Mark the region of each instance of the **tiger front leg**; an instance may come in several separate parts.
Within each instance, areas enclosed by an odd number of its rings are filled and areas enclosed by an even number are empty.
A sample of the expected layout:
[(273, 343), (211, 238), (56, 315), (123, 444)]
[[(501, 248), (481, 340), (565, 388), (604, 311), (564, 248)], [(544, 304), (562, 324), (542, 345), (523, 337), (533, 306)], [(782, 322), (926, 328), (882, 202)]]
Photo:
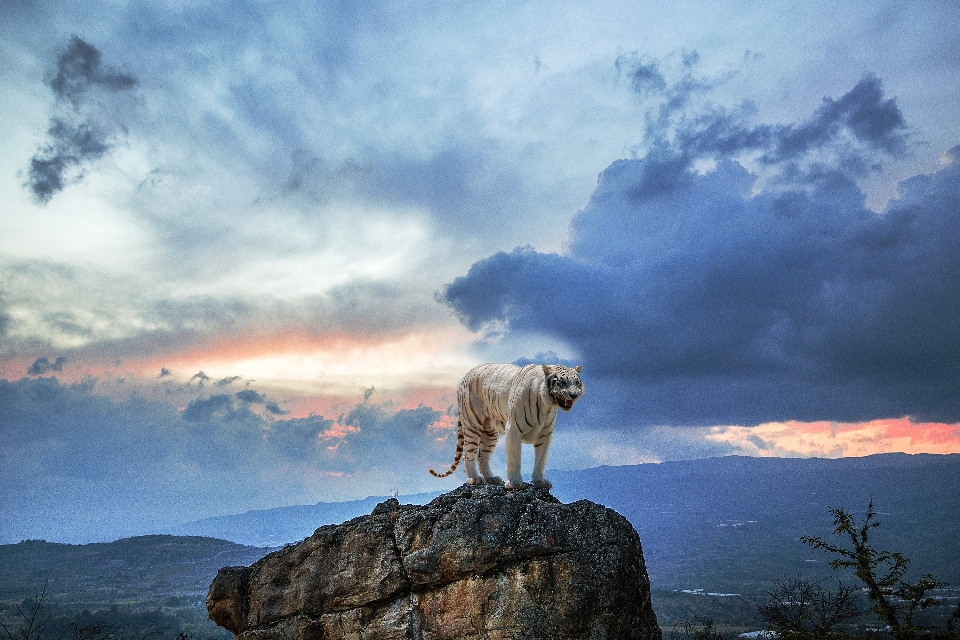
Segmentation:
[(524, 485), (521, 475), (521, 432), (511, 423), (506, 424), (505, 445), (505, 450), (507, 462), (507, 480), (504, 486), (508, 489), (521, 489)]
[(532, 477), (532, 483), (535, 487), (549, 489), (552, 487), (552, 483), (544, 477), (547, 456), (552, 436), (552, 429), (548, 434), (541, 433), (535, 443), (535, 459)]

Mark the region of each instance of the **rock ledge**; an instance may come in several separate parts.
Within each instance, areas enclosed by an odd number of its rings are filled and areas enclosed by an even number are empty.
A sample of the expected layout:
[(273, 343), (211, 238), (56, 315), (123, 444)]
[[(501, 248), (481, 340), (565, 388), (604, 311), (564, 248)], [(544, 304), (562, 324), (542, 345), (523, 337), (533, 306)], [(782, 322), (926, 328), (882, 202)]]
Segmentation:
[(498, 485), (463, 486), (424, 505), (402, 505), (394, 498), (379, 504), (370, 515), (320, 528), (306, 540), (270, 554), (249, 567), (222, 568), (210, 587), (206, 604), (211, 618), (243, 640), (419, 639), (602, 638), (661, 640), (661, 633), (651, 606), (650, 589), (638, 534), (627, 520), (613, 510), (585, 500), (563, 505), (547, 491), (530, 488), (511, 492)]

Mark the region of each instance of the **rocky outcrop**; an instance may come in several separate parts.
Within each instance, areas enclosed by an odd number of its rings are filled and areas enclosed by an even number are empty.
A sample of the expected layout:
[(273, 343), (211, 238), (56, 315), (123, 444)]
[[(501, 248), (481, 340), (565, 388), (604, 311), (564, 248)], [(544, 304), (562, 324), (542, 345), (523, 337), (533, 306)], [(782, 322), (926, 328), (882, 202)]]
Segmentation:
[(371, 515), (320, 528), (308, 539), (266, 556), (251, 566), (222, 568), (210, 588), (206, 603), (211, 618), (243, 640), (422, 639), (468, 639), (611, 638), (660, 640), (661, 633), (651, 606), (650, 589), (638, 534), (623, 516), (587, 500), (564, 505), (546, 491), (532, 488), (510, 491), (494, 485), (463, 486), (423, 506), (403, 505), (393, 498), (376, 506)]

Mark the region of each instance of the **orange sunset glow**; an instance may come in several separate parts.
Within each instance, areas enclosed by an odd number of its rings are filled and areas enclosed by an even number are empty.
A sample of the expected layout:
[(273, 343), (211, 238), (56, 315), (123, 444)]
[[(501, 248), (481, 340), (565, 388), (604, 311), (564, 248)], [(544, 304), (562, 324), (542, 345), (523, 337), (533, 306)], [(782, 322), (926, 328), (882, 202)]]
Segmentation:
[(730, 443), (748, 455), (767, 457), (778, 456), (856, 457), (889, 452), (945, 454), (960, 452), (960, 424), (916, 423), (904, 418), (877, 420), (858, 423), (816, 422), (800, 422), (794, 421), (767, 423), (752, 427), (729, 426), (712, 428), (706, 438), (712, 441)]

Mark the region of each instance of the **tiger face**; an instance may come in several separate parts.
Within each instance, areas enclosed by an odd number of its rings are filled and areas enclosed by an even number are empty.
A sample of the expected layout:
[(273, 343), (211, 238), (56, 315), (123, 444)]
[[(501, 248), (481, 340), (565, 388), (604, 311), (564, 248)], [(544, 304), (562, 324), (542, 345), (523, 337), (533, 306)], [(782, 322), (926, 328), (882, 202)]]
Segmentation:
[(572, 408), (574, 403), (584, 393), (584, 387), (578, 374), (582, 369), (581, 364), (574, 368), (569, 368), (562, 365), (543, 365), (547, 388), (550, 395), (555, 399), (562, 410), (568, 411)]

